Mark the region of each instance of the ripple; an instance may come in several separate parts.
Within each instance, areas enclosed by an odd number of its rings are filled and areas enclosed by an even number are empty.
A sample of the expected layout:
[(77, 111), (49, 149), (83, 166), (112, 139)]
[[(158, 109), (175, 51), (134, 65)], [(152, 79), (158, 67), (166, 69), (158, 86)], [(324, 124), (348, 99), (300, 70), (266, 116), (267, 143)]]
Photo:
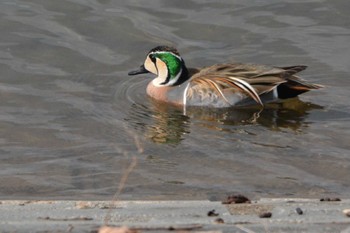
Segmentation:
[(126, 77), (122, 82), (118, 83), (118, 85), (115, 91), (114, 95), (114, 99), (120, 101), (126, 101), (130, 104), (139, 104), (144, 102), (146, 97), (146, 89), (147, 85), (151, 78), (145, 79), (138, 77)]

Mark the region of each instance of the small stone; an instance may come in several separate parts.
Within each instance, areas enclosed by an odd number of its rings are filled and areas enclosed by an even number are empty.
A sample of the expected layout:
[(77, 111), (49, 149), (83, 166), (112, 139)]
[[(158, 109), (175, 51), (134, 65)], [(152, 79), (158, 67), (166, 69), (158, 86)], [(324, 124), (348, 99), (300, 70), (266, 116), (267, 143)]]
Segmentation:
[(224, 220), (221, 218), (217, 218), (216, 220), (215, 218), (215, 223), (222, 224), (224, 224)]
[(350, 209), (344, 209), (343, 212), (347, 217), (350, 217)]
[(297, 209), (296, 207), (296, 210), (297, 214), (302, 215), (303, 214), (303, 210), (302, 209), (298, 207)]
[(215, 209), (212, 210), (207, 213), (207, 216), (212, 217), (218, 216), (219, 214), (215, 212)]
[(321, 198), (320, 201), (321, 201), (324, 202), (322, 201), (328, 202), (337, 201), (341, 201), (341, 199), (339, 198), (332, 198), (326, 197), (328, 198)]
[(250, 199), (242, 195), (231, 195), (227, 197), (226, 200), (222, 201), (222, 204), (231, 204), (235, 203), (233, 204), (247, 203), (251, 203)]
[(105, 227), (101, 227), (98, 231), (98, 233), (137, 233), (137, 231), (132, 229), (130, 229), (127, 227), (111, 227), (103, 226)]
[(266, 212), (259, 214), (259, 217), (262, 218), (271, 218), (272, 217), (272, 213), (270, 212)]

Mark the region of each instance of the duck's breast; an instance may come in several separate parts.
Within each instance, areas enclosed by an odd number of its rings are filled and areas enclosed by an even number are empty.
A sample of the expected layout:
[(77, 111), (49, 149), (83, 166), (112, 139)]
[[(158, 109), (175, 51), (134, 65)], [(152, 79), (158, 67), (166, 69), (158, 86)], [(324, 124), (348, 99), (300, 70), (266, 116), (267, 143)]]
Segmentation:
[(183, 92), (184, 88), (180, 86), (174, 86), (176, 87), (170, 86), (156, 86), (151, 82), (150, 82), (147, 87), (147, 94), (152, 98), (156, 100), (164, 102), (178, 105), (182, 105), (183, 103)]

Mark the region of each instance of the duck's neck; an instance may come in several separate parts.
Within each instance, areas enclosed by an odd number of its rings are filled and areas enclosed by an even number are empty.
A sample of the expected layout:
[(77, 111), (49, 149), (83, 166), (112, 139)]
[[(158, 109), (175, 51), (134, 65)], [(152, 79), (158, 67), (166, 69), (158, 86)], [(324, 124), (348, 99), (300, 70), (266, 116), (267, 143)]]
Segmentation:
[(179, 77), (175, 82), (173, 85), (174, 86), (180, 85), (185, 82), (190, 78), (189, 75), (188, 69), (187, 68), (183, 62), (182, 66), (181, 73)]
[(168, 86), (166, 87), (176, 86), (180, 85), (185, 82), (189, 79), (189, 73), (184, 63), (183, 64), (182, 62), (181, 67), (176, 75), (173, 75), (169, 70), (169, 68), (165, 69), (160, 69), (160, 72), (158, 72), (158, 77), (153, 80), (152, 82), (154, 86), (163, 87)]

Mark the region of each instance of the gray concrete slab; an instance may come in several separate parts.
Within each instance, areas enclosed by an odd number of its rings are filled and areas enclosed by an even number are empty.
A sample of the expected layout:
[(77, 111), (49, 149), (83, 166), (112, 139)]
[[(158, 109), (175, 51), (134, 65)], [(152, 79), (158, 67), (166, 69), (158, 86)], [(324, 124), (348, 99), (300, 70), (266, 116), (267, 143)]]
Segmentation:
[[(126, 226), (137, 229), (141, 232), (167, 232), (171, 231), (194, 232), (309, 232), (350, 232), (350, 218), (343, 213), (343, 209), (350, 209), (350, 200), (323, 202), (313, 199), (261, 199), (248, 204), (235, 204), (225, 205), (220, 202), (200, 201), (120, 201), (116, 202), (100, 201), (21, 201), (5, 200), (0, 202), (0, 226), (1, 232), (95, 232), (106, 223), (111, 226)], [(269, 218), (262, 218), (258, 215), (269, 212), (273, 215)], [(215, 210), (213, 216), (208, 216), (208, 211)], [(301, 208), (302, 212), (297, 213), (296, 208)]]

